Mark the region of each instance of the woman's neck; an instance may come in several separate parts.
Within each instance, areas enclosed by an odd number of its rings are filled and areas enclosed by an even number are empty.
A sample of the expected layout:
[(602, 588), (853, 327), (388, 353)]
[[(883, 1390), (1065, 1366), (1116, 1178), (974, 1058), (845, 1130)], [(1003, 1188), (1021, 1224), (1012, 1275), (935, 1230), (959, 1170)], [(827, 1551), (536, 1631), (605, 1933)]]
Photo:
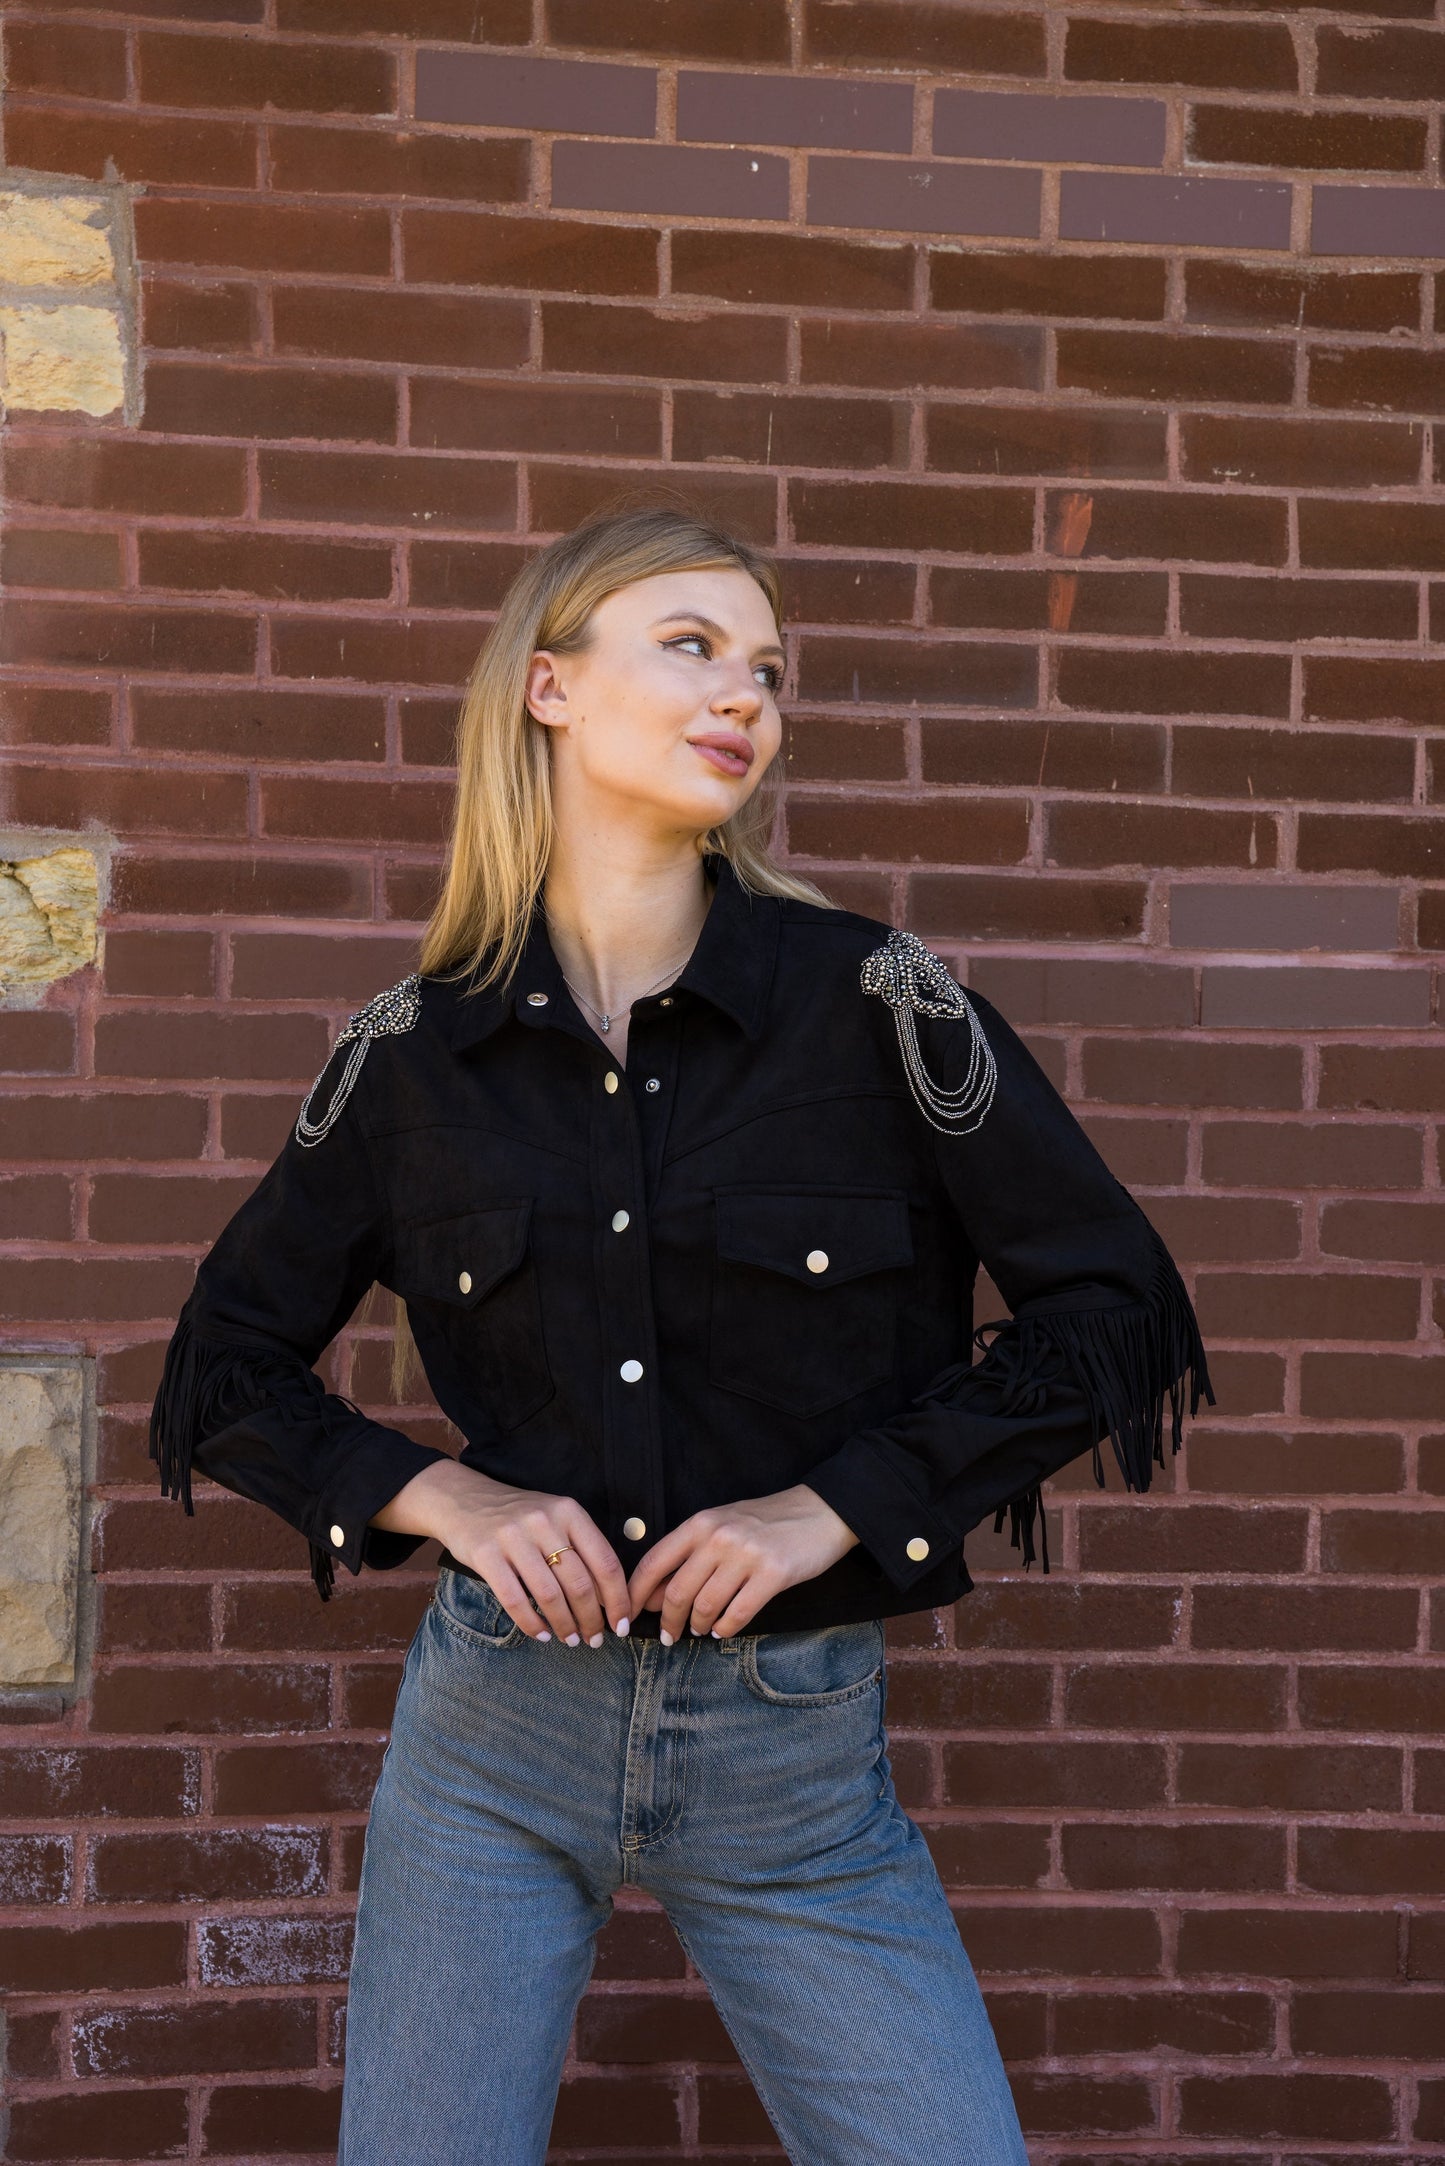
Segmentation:
[[(585, 1017), (621, 1061), (625, 1056), (628, 1015), (632, 1002), (679, 973), (696, 945), (713, 893), (699, 856), (689, 846), (689, 853), (647, 864), (554, 848), (541, 894), (553, 951)], [(604, 1034), (600, 1016), (610, 1018)]]

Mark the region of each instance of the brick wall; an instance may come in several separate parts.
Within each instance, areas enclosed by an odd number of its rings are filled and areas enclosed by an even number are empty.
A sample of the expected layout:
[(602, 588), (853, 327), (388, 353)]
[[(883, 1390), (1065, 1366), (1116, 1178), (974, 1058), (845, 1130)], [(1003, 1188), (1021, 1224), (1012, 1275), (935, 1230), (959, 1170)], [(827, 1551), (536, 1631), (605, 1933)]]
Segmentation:
[[(199, 1253), (275, 1152), (342, 1015), (404, 972), (435, 876), (457, 687), (523, 550), (629, 479), (666, 476), (782, 552), (792, 625), (789, 853), (839, 898), (918, 929), (1012, 1014), (1189, 1266), (1215, 1359), (1220, 1405), (1148, 1505), (1057, 1483), (1055, 1577), (999, 1572), (956, 1612), (893, 1628), (891, 1711), (900, 1789), (930, 1835), (989, 1994), (1038, 2162), (1314, 2166), (1339, 2158), (1445, 2159), (1445, 1247), (1436, 976), (1445, 941), (1445, 512), (1433, 426), (1445, 400), (1445, 193), (1438, 167), (1445, 38), (1431, 0), (1274, 10), (815, 0), (155, 0), (153, 13), (13, 0), (4, 36), (9, 167), (121, 186), (133, 216), (143, 378), (138, 416), (24, 415), (8, 431), (6, 823), (114, 837), (102, 962), (1, 1013), (6, 1343), (94, 1353), (101, 1409), (93, 1540), (99, 1625), (89, 1697), (18, 1701), (1, 1761), (13, 2159), (324, 2157), (335, 2126), (348, 1905), (401, 1650), (428, 1591), (421, 1571), (351, 1583), (322, 1611), (280, 1523), (213, 1491), (192, 1523), (153, 1496), (142, 1431), (162, 1343)], [(758, 2160), (780, 2155), (705, 1997), (657, 1911), (629, 1902), (609, 1930), (558, 2111), (556, 2158)], [(362, 1320), (332, 1361), (335, 1382), (385, 1410), (384, 1335)]]

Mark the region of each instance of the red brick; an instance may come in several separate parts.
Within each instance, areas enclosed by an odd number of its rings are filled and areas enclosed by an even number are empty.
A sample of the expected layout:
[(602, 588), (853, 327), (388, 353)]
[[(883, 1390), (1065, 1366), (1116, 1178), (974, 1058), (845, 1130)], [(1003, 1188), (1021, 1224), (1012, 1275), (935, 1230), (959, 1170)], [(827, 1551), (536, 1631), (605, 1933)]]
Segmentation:
[(831, 384), (888, 390), (941, 389), (951, 392), (996, 388), (1037, 389), (1042, 383), (1043, 337), (1037, 328), (1005, 325), (956, 325), (854, 322), (843, 319), (804, 319), (800, 327), (801, 381), (805, 384)]
[[(1314, 732), (1291, 728), (1286, 730), (1195, 728), (1184, 726), (1173, 733), (1172, 785), (1180, 794), (1292, 800), (1309, 799), (1411, 803), (1414, 783), (1414, 744), (1407, 738), (1376, 733)], [(1208, 583), (1231, 586), (1230, 580)]]
[(205, 2155), (231, 2154), (257, 2156), (303, 2151), (320, 2153), (334, 2149), (339, 2126), (340, 2087), (319, 2088), (309, 2084), (274, 2084), (220, 2085), (208, 2091), (201, 2133)]
[(1322, 270), (1310, 264), (1298, 269), (1231, 261), (1222, 256), (1187, 262), (1185, 269), (1185, 318), (1189, 322), (1234, 326), (1367, 331), (1415, 330), (1420, 321), (1420, 280), (1419, 273)]
[(1428, 2061), (1436, 2057), (1439, 2040), (1445, 2033), (1445, 1993), (1424, 1991), (1372, 1992), (1328, 1990), (1297, 1993), (1291, 2003), (1291, 2033), (1294, 2050), (1303, 2054), (1321, 2054), (1354, 2059)]
[(257, 343), (255, 289), (243, 283), (196, 284), (157, 278), (141, 279), (143, 338), (153, 348), (195, 348), (220, 352), (251, 352)]
[(866, 798), (802, 797), (792, 799), (787, 817), (790, 850), (805, 857), (942, 863), (1009, 864), (1020, 862), (1027, 853), (1030, 811), (1026, 803), (1004, 799), (931, 799), (920, 803)]
[[(272, 293), (275, 346), (278, 353), (483, 369), (512, 369), (526, 361), (529, 342), (529, 311), (522, 301), (386, 289), (279, 285)], [(276, 372), (283, 380), (293, 375), (327, 384), (327, 375), (313, 366), (301, 370)], [(339, 426), (330, 433), (336, 437), (358, 433)], [(272, 429), (269, 434), (299, 434), (311, 431)], [(369, 386), (372, 378), (340, 378)], [(474, 399), (483, 387), (471, 386)]]
[(1445, 1085), (1445, 1059), (1432, 1047), (1383, 1048), (1360, 1045), (1338, 1045), (1325, 1049), (1321, 1076), (1320, 1105), (1363, 1110), (1436, 1111), (1440, 1103), (1440, 1091)]
[[(985, 75), (1042, 75), (1044, 71), (1044, 33), (1041, 18), (1031, 13), (988, 12), (946, 4), (946, 0), (805, 0), (804, 49), (807, 60), (833, 66), (885, 67)], [(565, 0), (574, 9), (581, 0)]]
[[(1319, 488), (1409, 486), (1420, 480), (1424, 433), (1422, 424), (1329, 420), (1294, 420), (1205, 413), (1184, 416), (1181, 425), (1182, 472), (1191, 480), (1311, 489)], [(1349, 550), (1329, 519), (1339, 514), (1346, 536), (1362, 523), (1380, 525), (1383, 508), (1351, 500), (1326, 505), (1312, 499), (1301, 508), (1303, 529), (1335, 536), (1334, 548)], [(1321, 558), (1304, 551), (1303, 562), (1368, 563), (1373, 559), (1345, 554)], [(1405, 525), (1425, 507), (1391, 504), (1386, 515), (1402, 515)]]
[(1420, 1303), (1416, 1279), (1347, 1273), (1271, 1274), (1251, 1273), (1234, 1276), (1202, 1274), (1196, 1287), (1196, 1302), (1204, 1332), (1227, 1338), (1350, 1339), (1414, 1339)]
[(1064, 75), (1074, 81), (1181, 84), (1251, 90), (1294, 90), (1297, 82), (1294, 49), (1285, 26), (1202, 21), (1142, 23), (1084, 19), (1068, 23)]
[(13, 430), (7, 451), (6, 484), (11, 504), (35, 503), (50, 508), (73, 508), (151, 516), (230, 517), (243, 511), (245, 496), (245, 454), (239, 447), (179, 445), (98, 433), (82, 439)]
[(1301, 1102), (1301, 1071), (1297, 1052), (1292, 1048), (1227, 1042), (1203, 1043), (1158, 1039), (1144, 1043), (1092, 1038), (1084, 1046), (1084, 1087), (1086, 1096), (1111, 1103), (1277, 1108), (1297, 1108)]
[(842, 482), (801, 480), (791, 484), (790, 503), (797, 540), (878, 548), (973, 554), (1023, 553), (1030, 547), (1032, 507), (1028, 496), (1019, 489), (975, 487), (905, 481)]
[(322, 1915), (313, 1909), (293, 1917), (273, 1912), (202, 1919), (197, 1929), (198, 1974), (205, 1987), (291, 1986), (342, 1982), (346, 1977), (352, 1942), (351, 1916)]
[(186, 1974), (186, 1927), (180, 1920), (0, 1927), (0, 1969), (12, 1993), (47, 1995), (148, 1989), (183, 1985)]
[(786, 372), (786, 326), (780, 318), (656, 311), (604, 303), (574, 303), (557, 300), (542, 303), (544, 367), (576, 373), (746, 382), (782, 382)]
[(173, 853), (150, 858), (133, 851), (121, 855), (113, 876), (112, 900), (115, 908), (150, 915), (191, 917), (225, 914), (346, 918), (370, 914), (369, 868), (340, 861), (311, 861), (299, 856), (187, 856)]
[(830, 715), (791, 717), (789, 716), (785, 754), (789, 774), (801, 781), (813, 780), (902, 781), (906, 775), (905, 725), (901, 722), (853, 722)]
[(12, 93), (49, 90), (63, 93), (69, 99), (124, 100), (127, 90), (126, 37), (124, 29), (87, 25), (70, 16), (50, 21), (11, 20), (5, 28), (5, 62), (8, 87)]
[(219, 672), (248, 675), (255, 665), (256, 620), (247, 614), (118, 604), (114, 609), (95, 602), (11, 601), (7, 611), (8, 650), (14, 659), (79, 670)]
[(951, 1803), (971, 1813), (987, 1808), (1030, 1807), (1055, 1811), (1107, 1807), (1125, 1796), (1135, 1808), (1164, 1803), (1166, 1770), (1163, 1748), (1156, 1743), (1107, 1742), (1067, 1738), (1041, 1743), (1015, 1737), (1004, 1743), (945, 1742), (943, 1749), (944, 1796)]
[(1196, 1730), (1239, 1732), (1278, 1729), (1284, 1718), (1287, 1676), (1281, 1666), (1172, 1662), (1091, 1664), (1081, 1668), (1065, 1667), (1063, 1674), (1063, 1719), (1070, 1727), (1144, 1730), (1151, 1735)]
[(989, 253), (973, 249), (930, 252), (930, 300), (933, 309), (1043, 317), (1160, 321), (1164, 316), (1166, 290), (1165, 263), (1151, 258), (1065, 255), (1042, 252)]
[(1295, 2139), (1316, 2137), (1357, 2142), (1390, 2137), (1395, 2124), (1390, 2089), (1382, 2079), (1361, 2075), (1260, 2073), (1236, 2076), (1185, 2075), (1180, 2080), (1180, 2125), (1185, 2134), (1252, 2139), (1274, 2136)]
[(1304, 1511), (1191, 1503), (1170, 1507), (1146, 1507), (1138, 1498), (1118, 1505), (1093, 1504), (1080, 1516), (1080, 1555), (1086, 1571), (1275, 1573), (1299, 1570), (1303, 1566), (1307, 1523)]
[(1022, 2126), (1028, 2134), (1117, 2135), (1148, 2131), (1155, 2123), (1154, 2101), (1149, 2087), (1143, 2080), (1107, 2077), (1094, 2073), (1081, 2077), (1049, 2073), (1021, 2071), (1011, 2079)]
[(1048, 1829), (1006, 1822), (986, 1823), (972, 1817), (965, 1823), (925, 1824), (924, 1833), (945, 1888), (1033, 1888), (1042, 1884), (1050, 1870)]
[(78, 2166), (85, 2160), (149, 2160), (180, 2155), (186, 2145), (189, 2122), (189, 2095), (181, 2089), (129, 2088), (118, 2092), (87, 2088), (84, 2093), (18, 2100), (12, 2108), (9, 2129), (11, 2156), (17, 2160), (56, 2162), (56, 2166)]
[(603, 226), (579, 220), (479, 214), (452, 210), (404, 208), (401, 220), (406, 280), (413, 283), (513, 288), (522, 291), (654, 296), (658, 290), (658, 234), (632, 226)]
[(927, 460), (931, 471), (985, 474), (1078, 474), (1162, 480), (1168, 468), (1163, 414), (1112, 414), (1082, 408), (988, 407), (952, 402), (927, 408)]
[(254, 36), (191, 35), (142, 29), (138, 39), (139, 88), (142, 101), (159, 105), (294, 109), (365, 114), (393, 111), (396, 96), (391, 54), (362, 44), (348, 47), (332, 42), (309, 45)]
[(1203, 1176), (1206, 1182), (1227, 1186), (1338, 1188), (1415, 1188), (1420, 1182), (1422, 1131), (1399, 1122), (1307, 1120), (1282, 1122), (1209, 1121), (1203, 1129)]
[(1095, 634), (1164, 632), (1168, 593), (1167, 574), (1144, 572), (1110, 573), (1047, 572), (936, 566), (930, 570), (930, 616), (934, 624), (1009, 630), (1051, 629)]
[[(1290, 700), (1290, 664), (1286, 656), (1258, 656), (1193, 649), (1173, 651), (1070, 647), (1056, 655), (1055, 696), (1062, 706), (1104, 712), (1288, 716)], [(1164, 856), (1162, 862), (1181, 862)]]
[(75, 529), (14, 528), (0, 539), (0, 572), (9, 585), (40, 588), (113, 589), (122, 585), (119, 535), (105, 532), (85, 532)]
[(1041, 879), (1036, 875), (1006, 880), (956, 874), (915, 875), (911, 882), (907, 922), (926, 938), (1093, 940), (1137, 937), (1141, 925), (1144, 891), (1141, 883), (1125, 881), (1081, 881), (1065, 878)]
[[(1394, 1492), (1403, 1482), (1403, 1446), (1401, 1438), (1370, 1432), (1306, 1432), (1289, 1436), (1246, 1429), (1236, 1432), (1205, 1429), (1196, 1419), (1189, 1436), (1189, 1486), (1191, 1491), (1278, 1496)], [(1220, 1328), (1212, 1316), (1207, 1323), (1201, 1310), (1201, 1323), (1207, 1333)]]
[(139, 198), (135, 206), (138, 251), (147, 264), (179, 263), (261, 271), (387, 276), (392, 246), (385, 212), (378, 207), (340, 207), (234, 200), (218, 202), (157, 196)]
[(273, 1746), (219, 1746), (215, 1752), (215, 1811), (272, 1817), (280, 1814), (361, 1811), (368, 1807), (381, 1762), (381, 1749), (372, 1742), (348, 1742), (288, 1744)]
[(1058, 548), (1063, 529), (1072, 525), (1079, 507), (1087, 514), (1082, 554), (1087, 558), (1164, 558), (1198, 562), (1283, 563), (1286, 551), (1285, 507), (1282, 501), (1261, 497), (1169, 493), (1139, 490), (1102, 492), (1049, 499), (1049, 530), (1057, 553), (1073, 554)]
[(1275, 1815), (1287, 1812), (1322, 1812), (1399, 1811), (1402, 1801), (1401, 1755), (1398, 1748), (1184, 1742), (1179, 1751), (1178, 1798), (1183, 1804), (1264, 1809)]
[(317, 1830), (274, 1828), (255, 1830), (214, 1828), (156, 1833), (138, 1832), (93, 1836), (90, 1842), (87, 1893), (95, 1901), (158, 1903), (252, 1900), (319, 1895), (326, 1893), (326, 1839)]
[(110, 1666), (96, 1679), (92, 1707), (92, 1724), (98, 1732), (229, 1735), (255, 1735), (307, 1731), (324, 1727), (328, 1719), (328, 1673), (318, 1665), (276, 1663), (180, 1666), (127, 1664)]
[(1312, 406), (1378, 410), (1430, 415), (1445, 412), (1445, 357), (1430, 353), (1386, 347), (1357, 346), (1339, 349), (1322, 348), (1311, 352), (1307, 392)]
[(1033, 704), (1037, 688), (1037, 660), (1032, 649), (1018, 645), (905, 637), (834, 636), (810, 632), (801, 641), (798, 669), (798, 697), (808, 700), (915, 706), (938, 705), (1016, 708)]
[[(693, 508), (744, 538), (771, 549), (777, 534), (777, 488), (772, 476), (713, 465), (686, 471), (670, 464), (628, 469), (627, 487), (647, 493), (651, 489), (682, 489)], [(551, 462), (529, 466), (528, 483), (533, 531), (550, 534), (565, 532), (618, 497), (619, 471), (596, 463), (565, 465)]]
[(1177, 399), (1213, 403), (1243, 401), (1265, 404), (1288, 404), (1293, 388), (1293, 363), (1285, 348), (1261, 342), (1128, 330), (1109, 331), (1068, 327), (1057, 332), (1059, 384), (1116, 398)]
[(109, 691), (86, 691), (80, 688), (28, 685), (13, 680), (6, 683), (4, 723), (8, 744), (105, 745), (111, 736), (113, 696)]
[(1189, 115), (1187, 156), (1195, 163), (1373, 171), (1417, 171), (1424, 165), (1424, 121), (1347, 112), (1301, 113), (1268, 108), (1195, 105)]
[(1267, 2051), (1273, 2032), (1273, 2004), (1267, 1995), (1232, 1992), (1214, 1994), (1173, 1990), (1131, 1994), (1096, 1991), (1061, 1995), (1056, 2005), (1055, 2032), (1057, 2051), (1066, 2056), (1105, 2053), (1151, 2054), (1172, 2051), (1190, 2054), (1242, 2053)]
[(1445, 1727), (1445, 1671), (1427, 1668), (1340, 1665), (1301, 1670), (1299, 1682), (1300, 1721), (1307, 1727), (1390, 1732), (1433, 1732)]
[(313, 2002), (288, 1998), (269, 2001), (255, 1999), (182, 2007), (104, 2009), (79, 2015), (75, 2022), (73, 2051), (78, 2072), (85, 2077), (164, 2077), (221, 2072), (302, 2068), (314, 2063), (316, 2010)]
[(1378, 1829), (1324, 1826), (1300, 1828), (1298, 1877), (1302, 1886), (1342, 1895), (1403, 1895), (1413, 1897), (1445, 1894), (1445, 1854), (1436, 1832), (1426, 1829)]
[[(301, 194), (395, 195), (404, 198), (458, 198), (468, 203), (525, 201), (529, 176), (528, 144), (522, 139), (448, 137), (439, 133), (330, 127), (273, 121), (268, 129), (272, 185), (279, 190)], [(500, 43), (495, 7), (487, 18), (487, 42)], [(327, 8), (326, 28), (336, 28), (336, 7)]]
[(357, 527), (437, 526), (467, 529), (509, 529), (514, 523), (516, 478), (511, 462), (409, 455), (404, 452), (334, 452), (263, 450), (259, 456), (261, 513), (266, 518), (338, 521)]
[(1178, 1967), (1182, 1975), (1213, 1974), (1253, 1978), (1393, 1978), (1396, 1970), (1397, 1925), (1393, 1915), (1379, 1911), (1250, 1905), (1246, 1908), (1211, 1907), (1184, 1911), (1180, 1919)]
[(1047, 1977), (1146, 1976), (1158, 1973), (1162, 1961), (1156, 1914), (1142, 1906), (1071, 1904), (1050, 1908), (1037, 1896), (1029, 1904), (1029, 1932), (1019, 1932), (1020, 1912), (1011, 1905), (954, 1907), (964, 1944), (977, 1970), (1001, 1974), (1039, 1974)]
[(75, 112), (15, 103), (7, 113), (7, 155), (17, 164), (58, 167), (102, 181), (118, 166), (132, 183), (245, 189), (254, 185), (257, 167), (257, 129), (240, 123), (188, 119), (168, 115)]
[[(661, 415), (658, 393), (519, 382), (479, 384), (474, 378), (419, 377), (411, 386), (410, 441), (416, 447), (486, 451), (588, 452), (656, 457), (661, 447)], [(733, 397), (697, 394), (726, 413)], [(789, 402), (780, 399), (760, 403), (784, 413)], [(719, 454), (679, 450), (679, 456), (690, 457)]]
[(1428, 30), (1393, 26), (1374, 30), (1322, 27), (1318, 41), (1318, 90), (1325, 95), (1407, 100), (1413, 102), (1435, 98), (1445, 92), (1445, 38)]
[(1130, 1892), (1149, 1887), (1200, 1890), (1282, 1890), (1285, 1880), (1285, 1837), (1283, 1829), (1230, 1822), (1195, 1822), (1174, 1826), (1148, 1826), (1130, 1817), (1111, 1822), (1066, 1825), (1062, 1839), (1063, 1870), (1070, 1885), (1083, 1889), (1115, 1889)]

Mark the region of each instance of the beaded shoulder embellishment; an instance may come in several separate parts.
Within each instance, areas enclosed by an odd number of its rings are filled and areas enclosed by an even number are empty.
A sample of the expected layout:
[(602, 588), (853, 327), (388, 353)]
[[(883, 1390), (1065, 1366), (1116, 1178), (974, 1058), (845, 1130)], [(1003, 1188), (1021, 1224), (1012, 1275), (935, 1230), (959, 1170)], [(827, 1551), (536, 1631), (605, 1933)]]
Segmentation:
[[(944, 963), (915, 933), (892, 929), (884, 945), (866, 956), (859, 974), (863, 992), (880, 995), (893, 1010), (907, 1078), (916, 1101), (931, 1124), (946, 1133), (970, 1134), (980, 1126), (992, 1103), (996, 1081), (996, 1063), (973, 1006)], [(962, 1083), (954, 1090), (941, 1089), (926, 1072), (918, 1043), (915, 1013), (936, 1017), (955, 1017), (966, 1024), (971, 1034), (969, 1066)]]
[[(421, 1015), (420, 975), (414, 972), (394, 987), (381, 992), (350, 1017), (337, 1036), (328, 1058), (302, 1105), (294, 1131), (297, 1143), (310, 1147), (320, 1142), (336, 1121), (347, 1102), (373, 1037), (398, 1034), (413, 1028)], [(337, 1049), (350, 1042), (353, 1046), (323, 1117), (313, 1123), (308, 1109)]]

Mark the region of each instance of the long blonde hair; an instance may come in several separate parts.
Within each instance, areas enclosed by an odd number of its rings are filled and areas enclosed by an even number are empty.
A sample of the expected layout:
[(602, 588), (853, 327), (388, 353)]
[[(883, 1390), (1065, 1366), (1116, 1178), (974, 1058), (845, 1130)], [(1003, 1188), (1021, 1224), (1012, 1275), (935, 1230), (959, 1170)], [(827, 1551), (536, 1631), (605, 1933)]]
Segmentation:
[[(455, 796), (444, 883), (422, 940), (418, 966), (423, 975), (470, 977), (478, 991), (510, 979), (520, 959), (534, 903), (542, 887), (554, 840), (548, 733), (526, 708), (525, 685), (534, 652), (578, 653), (589, 644), (593, 611), (610, 593), (660, 572), (740, 568), (756, 580), (781, 623), (779, 571), (769, 553), (736, 537), (672, 492), (649, 491), (643, 498), (629, 491), (530, 558), (512, 582), (466, 683), (457, 730)], [(777, 864), (769, 847), (782, 791), (782, 760), (776, 760), (740, 811), (698, 837), (698, 849), (725, 856), (741, 882), (750, 890), (833, 906), (821, 888)], [(392, 1397), (403, 1400), (414, 1348), (399, 1296), (393, 1338)]]

